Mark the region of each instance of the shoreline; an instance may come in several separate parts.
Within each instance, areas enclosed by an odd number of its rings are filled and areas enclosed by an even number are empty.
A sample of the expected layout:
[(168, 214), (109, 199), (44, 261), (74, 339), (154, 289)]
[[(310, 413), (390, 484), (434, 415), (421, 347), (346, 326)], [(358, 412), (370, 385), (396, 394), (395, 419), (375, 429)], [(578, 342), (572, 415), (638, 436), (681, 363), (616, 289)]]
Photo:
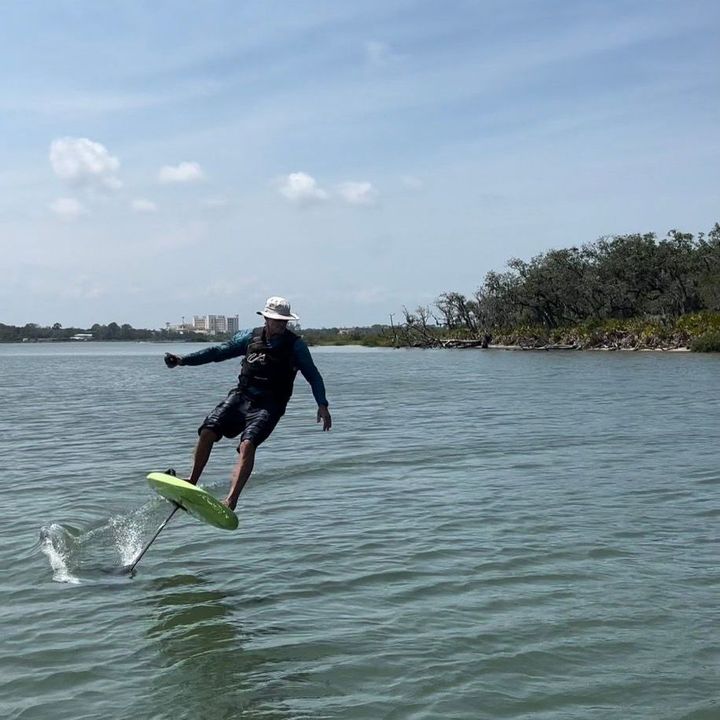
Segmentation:
[(692, 352), (690, 348), (686, 346), (670, 347), (613, 347), (607, 346), (591, 347), (555, 345), (538, 346), (534, 346), (491, 344), (485, 349), (492, 349), (510, 351), (527, 351), (550, 352), (566, 351), (579, 352), (627, 352), (688, 353)]
[[(636, 352), (659, 353), (692, 353), (691, 347), (685, 346), (638, 347), (616, 346), (591, 346), (555, 344), (537, 345), (505, 344), (501, 343), (484, 345), (476, 341), (454, 340), (447, 340), (434, 345), (394, 345), (351, 343), (317, 343), (308, 346), (314, 348), (333, 347), (337, 348), (348, 347), (357, 347), (371, 349), (406, 349), (429, 350), (435, 349), (454, 350), (492, 350), (512, 352)], [(10, 340), (0, 341), (0, 345), (34, 345), (61, 344), (81, 346), (100, 343), (125, 344), (182, 344), (193, 345), (205, 343), (212, 344), (223, 340), (130, 340), (78, 340), (41, 338), (29, 340)]]

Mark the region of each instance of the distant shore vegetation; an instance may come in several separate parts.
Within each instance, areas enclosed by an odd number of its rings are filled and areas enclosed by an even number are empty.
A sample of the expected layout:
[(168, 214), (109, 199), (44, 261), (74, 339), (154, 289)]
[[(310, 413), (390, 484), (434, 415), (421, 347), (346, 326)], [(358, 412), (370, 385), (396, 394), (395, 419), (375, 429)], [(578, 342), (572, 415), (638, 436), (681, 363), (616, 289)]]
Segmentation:
[[(49, 327), (45, 327), (34, 323), (29, 323), (23, 326), (8, 325), (0, 323), (0, 342), (34, 342), (85, 341), (89, 340), (102, 341), (155, 341), (188, 340), (188, 336), (174, 331), (162, 330), (137, 329), (128, 324), (120, 325), (114, 321), (106, 325), (95, 324), (89, 328), (63, 327), (60, 323), (56, 323)], [(208, 341), (208, 337), (204, 335), (192, 336), (192, 340), (203, 341)]]
[[(170, 330), (135, 329), (131, 325), (112, 322), (107, 325), (94, 324), (91, 328), (63, 327), (59, 322), (49, 327), (31, 323), (19, 327), (0, 323), (0, 342), (27, 343), (77, 341), (214, 342), (220, 342), (230, 339), (234, 333), (207, 334), (194, 332), (190, 333)], [(374, 325), (368, 327), (307, 329), (297, 330), (310, 345), (362, 345), (374, 347), (393, 346), (394, 342), (390, 327), (385, 325)]]
[[(720, 352), (720, 223), (707, 233), (692, 234), (673, 229), (661, 240), (654, 233), (608, 236), (584, 245), (545, 252), (529, 260), (510, 259), (504, 272), (490, 272), (472, 296), (453, 291), (444, 292), (432, 305), (404, 311), (401, 319), (367, 327), (306, 329), (300, 331), (309, 345), (362, 345), (372, 347), (501, 347), (525, 349), (688, 350), (699, 352)], [(62, 327), (58, 322), (49, 328), (30, 323), (20, 327), (0, 324), (0, 342), (105, 341), (165, 341), (220, 342), (231, 335), (208, 335), (167, 330), (147, 330), (113, 322), (106, 325), (96, 324), (87, 329)]]
[[(128, 324), (120, 325), (114, 322), (107, 325), (94, 324), (91, 328), (63, 327), (59, 322), (49, 327), (31, 323), (21, 326), (8, 325), (0, 323), (0, 342), (26, 343), (81, 341), (190, 342), (221, 342), (231, 338), (233, 333), (221, 333), (213, 334), (180, 332), (172, 330), (137, 329)], [(390, 347), (395, 344), (390, 326), (377, 324), (370, 327), (306, 329), (298, 330), (309, 345), (362, 345), (372, 347)]]
[(490, 272), (472, 297), (456, 292), (444, 292), (433, 305), (405, 311), (403, 321), (396, 330), (401, 344), (425, 347), (448, 346), (499, 345), (533, 349), (546, 348), (630, 350), (687, 348), (696, 351), (720, 351), (720, 223), (708, 233), (691, 234), (672, 229), (662, 240), (652, 233), (604, 237), (583, 246), (545, 252), (528, 261), (514, 258), (508, 262), (506, 272)]

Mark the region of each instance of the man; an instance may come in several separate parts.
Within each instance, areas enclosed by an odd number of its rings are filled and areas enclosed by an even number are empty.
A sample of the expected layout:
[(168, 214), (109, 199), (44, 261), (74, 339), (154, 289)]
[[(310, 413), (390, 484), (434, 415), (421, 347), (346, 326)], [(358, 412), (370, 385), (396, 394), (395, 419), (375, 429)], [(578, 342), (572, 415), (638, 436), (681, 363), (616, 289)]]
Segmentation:
[(166, 353), (165, 362), (168, 367), (192, 366), (244, 356), (237, 386), (204, 420), (198, 431), (199, 436), (194, 455), (194, 462), (189, 482), (197, 484), (216, 442), (222, 437), (235, 438), (239, 433), (238, 459), (232, 473), (230, 490), (224, 502), (230, 509), (234, 510), (241, 492), (252, 472), (256, 449), (271, 433), (284, 412), (292, 393), (295, 376), (299, 369), (309, 383), (318, 406), (317, 422), (322, 422), (324, 431), (330, 430), (332, 424), (323, 380), (313, 361), (306, 343), (287, 328), (288, 321), (300, 319), (291, 310), (288, 301), (281, 297), (269, 297), (263, 310), (256, 313), (265, 317), (265, 325), (250, 331), (237, 333), (230, 341), (183, 356)]

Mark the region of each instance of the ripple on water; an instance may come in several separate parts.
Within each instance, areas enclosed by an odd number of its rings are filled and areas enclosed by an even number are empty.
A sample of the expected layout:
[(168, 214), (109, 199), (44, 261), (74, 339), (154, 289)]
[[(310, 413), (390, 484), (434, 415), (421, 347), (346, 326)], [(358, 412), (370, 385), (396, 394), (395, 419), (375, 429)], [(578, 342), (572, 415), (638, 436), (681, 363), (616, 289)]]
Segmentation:
[[(102, 573), (131, 559), (168, 512), (145, 485), (146, 472), (173, 466), (186, 473), (197, 423), (228, 388), (227, 364), (169, 374), (160, 362), (165, 347), (96, 346), (95, 350), (25, 349), (22, 358), (4, 356), (0, 384), (8, 390), (0, 426), (9, 491), (0, 495), (6, 599), (2, 609), (4, 657), (0, 657), (0, 693), (12, 718), (146, 718), (176, 720), (203, 718), (422, 718), (704, 720), (717, 717), (720, 649), (716, 641), (718, 508), (715, 428), (720, 427), (720, 409), (706, 400), (720, 393), (718, 366), (707, 358), (528, 354), (317, 351), (317, 360), (330, 387), (336, 425), (331, 434), (316, 432), (311, 398), (302, 384), (277, 431), (258, 454), (256, 472), (241, 501), (239, 531), (225, 534), (177, 516), (156, 542), (132, 579)], [(205, 479), (212, 492), (223, 494), (235, 452), (226, 442), (215, 449)], [(686, 400), (663, 412), (667, 387)], [(27, 379), (44, 376), (44, 388)]]

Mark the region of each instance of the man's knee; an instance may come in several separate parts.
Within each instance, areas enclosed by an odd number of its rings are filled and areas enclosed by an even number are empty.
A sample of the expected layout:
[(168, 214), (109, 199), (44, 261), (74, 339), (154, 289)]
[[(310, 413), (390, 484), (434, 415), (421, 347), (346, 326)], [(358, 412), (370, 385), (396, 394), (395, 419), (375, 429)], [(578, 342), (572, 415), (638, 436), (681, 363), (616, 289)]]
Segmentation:
[(238, 447), (238, 452), (241, 457), (254, 457), (256, 447), (253, 441), (248, 439), (243, 439)]
[(207, 443), (215, 443), (220, 439), (216, 431), (207, 427), (205, 427), (200, 430), (199, 436), (200, 440)]

